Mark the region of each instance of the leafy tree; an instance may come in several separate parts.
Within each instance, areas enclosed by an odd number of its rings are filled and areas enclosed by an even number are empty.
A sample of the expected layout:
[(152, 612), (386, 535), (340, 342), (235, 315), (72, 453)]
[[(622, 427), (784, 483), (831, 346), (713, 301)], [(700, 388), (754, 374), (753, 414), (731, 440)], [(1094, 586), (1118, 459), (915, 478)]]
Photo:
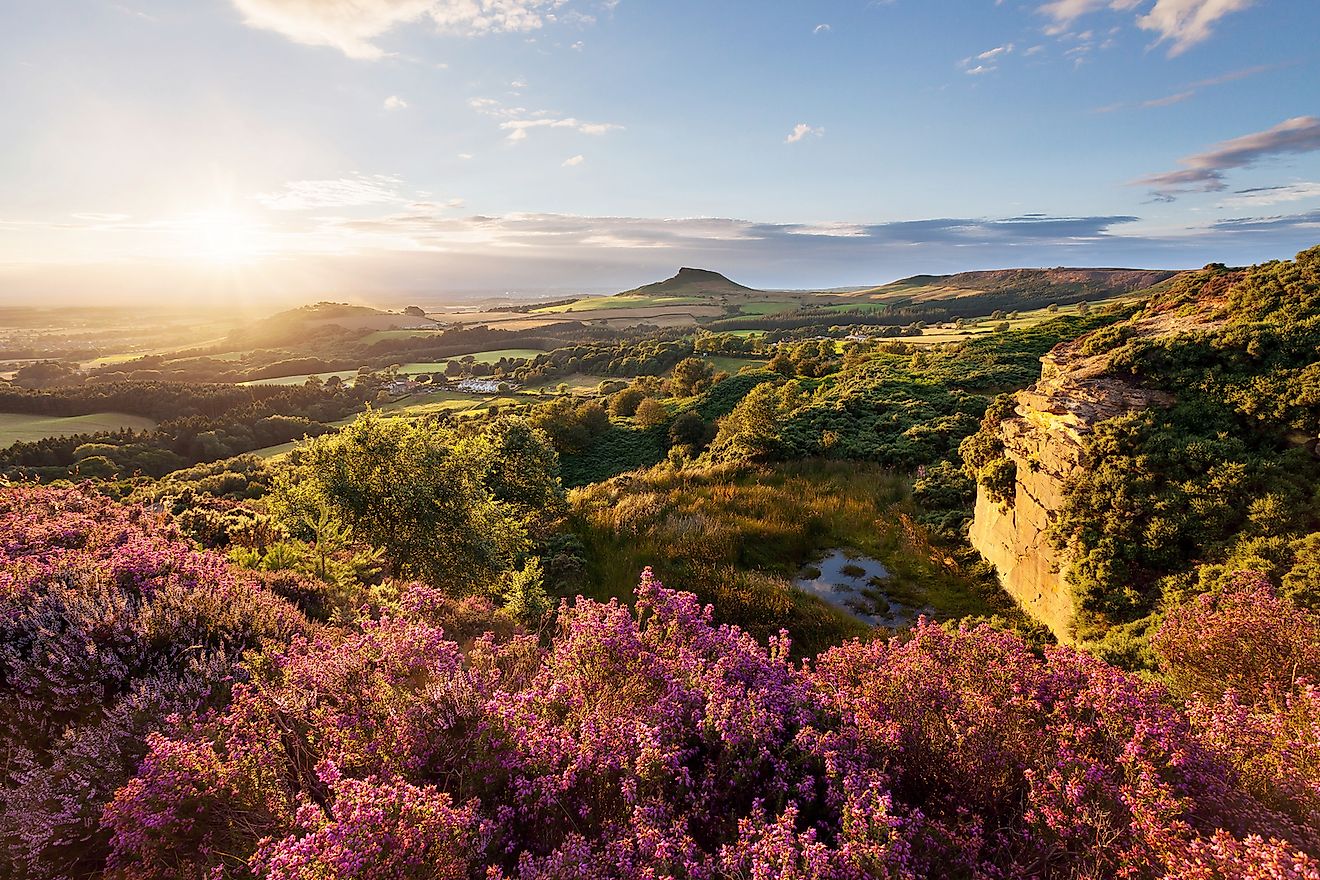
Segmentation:
[(710, 385), (714, 372), (714, 368), (709, 362), (699, 358), (689, 358), (679, 361), (674, 367), (671, 380), (672, 393), (677, 397), (688, 397), (700, 392)]
[(631, 417), (636, 413), (638, 406), (645, 397), (644, 391), (636, 387), (629, 387), (617, 393), (610, 399), (609, 410), (610, 414), (619, 417)]
[(699, 414), (693, 411), (687, 411), (675, 418), (669, 429), (669, 434), (671, 445), (687, 447), (695, 451), (701, 449), (712, 439), (711, 426), (704, 421)]
[(638, 404), (634, 417), (636, 422), (641, 428), (653, 428), (663, 426), (669, 419), (669, 410), (664, 404), (654, 398), (646, 398)]
[(397, 572), (456, 592), (487, 581), (511, 565), (513, 558), (529, 546), (525, 527), (509, 504), (500, 504), (486, 481), (489, 463), (474, 445), (464, 443), (447, 430), (383, 417), (369, 411), (336, 435), (317, 438), (292, 454), (288, 465), (277, 475), (270, 503), (295, 533), (309, 519), (318, 520), (324, 513), (351, 529), (356, 538), (383, 549)]

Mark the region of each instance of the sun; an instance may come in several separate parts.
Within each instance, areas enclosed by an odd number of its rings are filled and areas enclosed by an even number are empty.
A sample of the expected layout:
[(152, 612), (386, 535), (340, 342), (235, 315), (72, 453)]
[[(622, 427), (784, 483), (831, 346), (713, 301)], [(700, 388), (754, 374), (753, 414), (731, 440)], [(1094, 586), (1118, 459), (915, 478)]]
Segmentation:
[(185, 224), (187, 256), (197, 262), (218, 267), (232, 267), (254, 262), (262, 255), (259, 239), (260, 227), (253, 219), (233, 210), (218, 209), (194, 213), (187, 218)]

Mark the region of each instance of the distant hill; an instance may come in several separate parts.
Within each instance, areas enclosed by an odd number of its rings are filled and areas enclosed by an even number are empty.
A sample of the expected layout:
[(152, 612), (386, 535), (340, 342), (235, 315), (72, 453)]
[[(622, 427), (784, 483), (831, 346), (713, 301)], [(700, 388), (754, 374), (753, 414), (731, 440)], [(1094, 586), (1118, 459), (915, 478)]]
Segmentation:
[(1113, 268), (1063, 268), (1033, 269), (1019, 268), (965, 272), (948, 275), (918, 275), (877, 287), (848, 292), (845, 296), (883, 301), (902, 300), (914, 303), (953, 299), (988, 294), (1008, 294), (1033, 297), (1056, 297), (1060, 303), (1082, 299), (1107, 297), (1146, 289), (1179, 274), (1174, 271)]
[(617, 294), (619, 296), (717, 296), (735, 293), (754, 293), (758, 291), (732, 281), (720, 273), (708, 270), (683, 267), (675, 276), (663, 281), (653, 283)]
[(328, 332), (334, 333), (357, 332), (426, 326), (439, 326), (432, 319), (382, 311), (368, 307), (339, 303), (322, 302), (281, 312), (234, 331), (229, 337), (233, 341), (256, 345), (275, 345), (304, 340), (310, 335)]

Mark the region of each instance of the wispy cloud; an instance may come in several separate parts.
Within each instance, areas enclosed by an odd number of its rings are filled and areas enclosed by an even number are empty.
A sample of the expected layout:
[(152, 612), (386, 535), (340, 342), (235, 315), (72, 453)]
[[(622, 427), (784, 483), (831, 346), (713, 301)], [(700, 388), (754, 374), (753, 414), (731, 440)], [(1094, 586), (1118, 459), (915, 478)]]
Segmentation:
[(1260, 207), (1309, 199), (1320, 199), (1320, 182), (1307, 181), (1275, 186), (1252, 188), (1239, 190), (1221, 203), (1221, 207), (1240, 208)]
[(384, 100), (383, 105), (384, 109), (389, 110), (396, 110), (405, 109), (409, 106), (406, 100), (396, 95), (391, 95)]
[(1169, 198), (1183, 192), (1197, 191), (1216, 192), (1227, 189), (1225, 178), (1228, 171), (1249, 166), (1276, 156), (1320, 151), (1320, 118), (1307, 116), (1289, 119), (1270, 129), (1219, 143), (1205, 151), (1179, 160), (1181, 169), (1148, 176), (1135, 181), (1135, 185), (1149, 186), (1158, 195)]
[[(467, 35), (533, 31), (570, 14), (564, 10), (573, 0), (231, 0), (249, 26), (279, 33), (299, 44), (335, 47), (352, 58), (372, 60), (388, 54), (376, 44), (376, 40), (398, 26), (427, 20), (441, 32)], [(584, 23), (592, 20), (590, 15), (579, 13), (573, 18)]]
[(812, 126), (806, 123), (798, 123), (785, 139), (785, 143), (791, 144), (800, 142), (809, 137), (821, 137), (824, 133), (824, 128)]
[(1176, 56), (1212, 36), (1214, 24), (1226, 15), (1247, 9), (1254, 4), (1256, 0), (1158, 0), (1149, 12), (1138, 19), (1138, 25), (1143, 29), (1155, 32), (1158, 36), (1157, 43), (1169, 43), (1169, 56)]
[(987, 74), (996, 71), (1001, 60), (1014, 52), (1014, 44), (1008, 43), (982, 52), (976, 55), (963, 59), (959, 64), (966, 74), (974, 76)]
[(1102, 11), (1125, 12), (1146, 9), (1134, 19), (1137, 26), (1156, 35), (1156, 44), (1168, 44), (1169, 56), (1176, 56), (1211, 37), (1216, 23), (1227, 15), (1244, 10), (1255, 4), (1256, 0), (1157, 0), (1148, 7), (1147, 0), (1050, 0), (1039, 7), (1039, 12), (1051, 20), (1045, 32), (1057, 36), (1069, 34), (1078, 19)]
[(830, 24), (826, 23), (822, 23), (815, 26), (812, 33), (819, 34), (829, 32), (832, 28)]
[(288, 181), (281, 190), (271, 193), (258, 194), (255, 199), (268, 209), (283, 211), (295, 211), (333, 207), (346, 207), (400, 203), (406, 200), (399, 190), (401, 179), (386, 175), (371, 175), (319, 180)]
[(585, 155), (579, 154), (567, 159), (562, 163), (563, 167), (576, 167), (585, 163)]
[(621, 130), (623, 126), (611, 123), (584, 122), (571, 117), (563, 118), (542, 117), (529, 119), (512, 119), (501, 123), (500, 128), (509, 132), (508, 139), (512, 141), (526, 140), (529, 131), (540, 128), (568, 129), (587, 135), (600, 135), (617, 130)]
[[(1142, 101), (1135, 106), (1147, 109), (1170, 106), (1192, 99), (1204, 90), (1244, 79), (1288, 66), (1286, 63), (1254, 66), (1230, 71), (1220, 75), (1190, 82), (1178, 87), (1174, 92), (1158, 97)], [(1118, 102), (1097, 108), (1092, 112), (1099, 113), (1107, 113), (1127, 108), (1131, 106), (1126, 102)]]
[(530, 131), (537, 129), (568, 129), (583, 134), (597, 136), (625, 128), (617, 123), (583, 121), (576, 118), (558, 115), (548, 111), (506, 106), (499, 100), (483, 97), (469, 99), (469, 106), (483, 115), (501, 120), (498, 128), (508, 132), (508, 140), (516, 142), (526, 140)]

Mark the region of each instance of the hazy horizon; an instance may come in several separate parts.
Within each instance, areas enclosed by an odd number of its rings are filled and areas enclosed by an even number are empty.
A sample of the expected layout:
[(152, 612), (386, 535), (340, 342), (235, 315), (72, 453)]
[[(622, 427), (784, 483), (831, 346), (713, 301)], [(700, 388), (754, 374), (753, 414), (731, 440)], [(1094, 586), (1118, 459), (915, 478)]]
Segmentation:
[(319, 299), (387, 304), (459, 297), (613, 292), (670, 276), (680, 265), (710, 268), (758, 289), (821, 289), (880, 284), (913, 274), (1033, 266), (1175, 268), (1287, 258), (1320, 239), (1320, 103), (1315, 85), (1320, 5), (1252, 0), (1028, 0), (963, 4), (956, 16), (911, 0), (830, 2), (791, 7), (628, 0), (187, 0), (85, 0), (74, 17), (65, 4), (27, 4), (2, 12), (6, 118), (22, 121), (0, 148), (0, 304), (215, 303), (256, 312)]

